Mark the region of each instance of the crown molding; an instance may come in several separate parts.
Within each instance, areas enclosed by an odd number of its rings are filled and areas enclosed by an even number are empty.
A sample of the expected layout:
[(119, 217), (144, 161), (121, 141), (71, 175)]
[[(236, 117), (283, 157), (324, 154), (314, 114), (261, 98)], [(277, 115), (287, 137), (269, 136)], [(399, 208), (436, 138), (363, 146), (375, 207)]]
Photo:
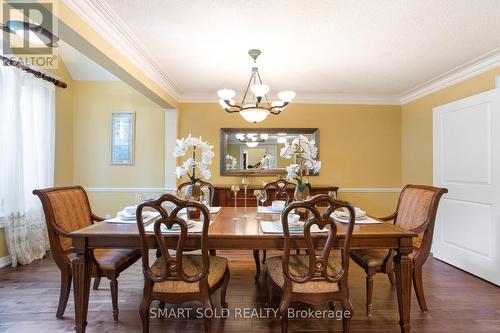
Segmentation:
[[(400, 105), (400, 100), (398, 95), (362, 95), (340, 94), (301, 94), (293, 100), (293, 103), (308, 104), (351, 104), (374, 105)], [(218, 98), (215, 92), (210, 94), (204, 93), (186, 93), (180, 96), (179, 103), (217, 103)], [(236, 96), (243, 95), (243, 93), (240, 93)]]
[(112, 46), (142, 71), (162, 89), (177, 100), (183, 92), (161, 69), (157, 64), (153, 56), (149, 54), (144, 46), (141, 42), (128, 27), (126, 23), (121, 19), (105, 1), (101, 0), (64, 0), (65, 4), (105, 39)]
[[(104, 0), (63, 0), (66, 4), (114, 47), (118, 51), (128, 58), (129, 60), (176, 100), (181, 103), (217, 103), (216, 93), (184, 93), (167, 75), (157, 64), (153, 57), (125, 23)], [(314, 104), (354, 104), (387, 105), (403, 105), (447, 87), (500, 66), (500, 48), (497, 48), (442, 74), (397, 95), (363, 95), (341, 94), (300, 94), (294, 101), (295, 103)]]
[(435, 77), (417, 86), (402, 93), (400, 97), (400, 104), (403, 105), (450, 86), (500, 66), (500, 48), (495, 49), (465, 63), (449, 71)]

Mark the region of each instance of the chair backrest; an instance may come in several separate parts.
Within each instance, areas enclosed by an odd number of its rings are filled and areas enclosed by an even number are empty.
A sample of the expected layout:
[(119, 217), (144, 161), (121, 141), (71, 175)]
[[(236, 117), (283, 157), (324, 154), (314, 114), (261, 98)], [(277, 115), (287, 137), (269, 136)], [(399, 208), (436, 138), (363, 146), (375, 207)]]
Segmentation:
[(271, 200), (281, 200), (285, 199), (287, 204), (292, 201), (292, 196), (290, 195), (290, 191), (294, 191), (296, 186), (295, 184), (282, 179), (272, 182), (268, 183), (264, 186), (264, 190), (275, 190), (273, 199)]
[(87, 195), (82, 186), (69, 186), (67, 187), (58, 187), (34, 190), (33, 193), (40, 198), (44, 212), (46, 221), (51, 249), (54, 259), (58, 265), (67, 265), (69, 262), (67, 256), (70, 252), (72, 241), (66, 234), (83, 228), (92, 224), (91, 209)]
[[(283, 271), (286, 279), (292, 282), (303, 283), (313, 280), (323, 280), (331, 282), (347, 281), (347, 274), (349, 265), (350, 249), (350, 244), (355, 222), (355, 212), (353, 206), (348, 202), (336, 200), (326, 194), (319, 194), (306, 201), (299, 201), (293, 202), (285, 208), (281, 216), (284, 238)], [(289, 270), (289, 262), (291, 246), (291, 241), (288, 226), (288, 216), (296, 209), (305, 209), (310, 212), (310, 217), (304, 222), (304, 236), (308, 249), (307, 254), (309, 258), (309, 270), (305, 275), (301, 276), (292, 275)], [(334, 220), (330, 216), (337, 208), (347, 208), (350, 214), (349, 222), (347, 225), (343, 247), (341, 269), (333, 275), (328, 275), (328, 259), (333, 245), (337, 237), (337, 228)], [(321, 251), (321, 255), (317, 257), (316, 253), (320, 250), (316, 248), (311, 235), (311, 227), (316, 224), (321, 230), (329, 225), (328, 235), (327, 239)], [(320, 214), (319, 205), (324, 212)]]
[(429, 254), (431, 245), (436, 215), (439, 203), (441, 198), (448, 190), (444, 188), (439, 188), (431, 186), (419, 185), (406, 185), (401, 192), (398, 203), (395, 224), (403, 229), (417, 233), (419, 237), (414, 238), (413, 245), (420, 252), (426, 256)]
[[(165, 194), (156, 199), (147, 201), (140, 204), (137, 209), (137, 223), (141, 241), (143, 268), (145, 278), (155, 282), (161, 282), (167, 280), (177, 280), (192, 283), (200, 281), (208, 276), (209, 262), (209, 256), (207, 246), (208, 229), (210, 221), (210, 216), (207, 207), (197, 202), (183, 200), (171, 194)], [(178, 216), (181, 211), (190, 208), (200, 209), (203, 226), (201, 233), (195, 235), (199, 238), (199, 248), (201, 249), (202, 261), (202, 266), (199, 273), (195, 275), (187, 275), (183, 269), (182, 263), (182, 259), (188, 231), (187, 221)], [(165, 265), (165, 269), (161, 275), (154, 273), (149, 264), (149, 245), (142, 216), (142, 211), (146, 208), (150, 208), (160, 213), (160, 217), (154, 222), (154, 234)], [(162, 225), (170, 230), (175, 224), (180, 226), (178, 237), (167, 237), (161, 230)], [(167, 211), (163, 204), (168, 202), (173, 205), (172, 211)], [(175, 255), (170, 255), (168, 248), (176, 250)], [(190, 245), (189, 250), (194, 249)]]
[[(214, 198), (215, 192), (215, 188), (211, 183), (207, 182), (204, 181), (200, 179), (196, 179), (196, 183), (200, 186), (200, 190), (208, 189), (209, 193), (209, 203), (212, 207)], [(186, 182), (180, 184), (177, 189), (177, 194), (179, 195), (185, 187), (189, 186), (192, 183), (188, 182)]]

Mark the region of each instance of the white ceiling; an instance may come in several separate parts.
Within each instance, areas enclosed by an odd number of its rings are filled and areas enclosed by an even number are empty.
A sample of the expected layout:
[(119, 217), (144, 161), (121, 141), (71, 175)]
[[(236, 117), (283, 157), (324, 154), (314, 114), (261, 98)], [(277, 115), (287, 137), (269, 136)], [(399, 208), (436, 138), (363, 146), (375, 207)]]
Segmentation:
[(67, 68), (73, 80), (82, 81), (113, 81), (118, 80), (116, 77), (81, 53), (63, 41), (58, 41), (58, 52)]
[[(351, 96), (381, 98), (399, 96), (447, 72), (496, 50), (500, 45), (500, 0), (334, 0), (330, 1), (314, 0), (236, 0), (232, 1), (216, 0), (65, 0), (71, 7), (87, 14), (86, 20), (92, 24), (105, 21), (116, 31), (98, 27), (106, 38), (116, 44), (115, 32), (125, 37), (129, 45), (140, 50), (142, 61), (149, 61), (157, 76), (166, 81), (179, 100), (217, 100), (216, 90), (225, 87), (243, 91), (250, 74), (251, 60), (246, 51), (258, 47), (263, 52), (259, 61), (262, 78), (271, 88), (272, 93), (287, 89), (296, 90), (298, 100), (326, 99), (330, 96)], [(89, 15), (100, 10), (101, 21)]]

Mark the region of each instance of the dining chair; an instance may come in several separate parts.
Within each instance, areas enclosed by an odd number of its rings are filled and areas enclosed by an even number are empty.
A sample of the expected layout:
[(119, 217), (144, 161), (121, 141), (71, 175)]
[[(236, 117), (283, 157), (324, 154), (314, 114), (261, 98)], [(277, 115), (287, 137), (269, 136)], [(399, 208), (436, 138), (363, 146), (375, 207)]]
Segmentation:
[[(355, 221), (355, 214), (353, 206), (347, 202), (336, 200), (325, 194), (319, 194), (308, 200), (293, 202), (285, 208), (281, 216), (281, 221), (283, 229), (284, 247), (283, 255), (269, 258), (266, 263), (267, 273), (267, 282), (269, 297), (269, 304), (272, 304), (273, 288), (281, 288), (282, 294), (280, 305), (282, 333), (287, 332), (288, 322), (288, 312), (291, 302), (298, 301), (312, 304), (326, 302), (332, 307), (335, 301), (340, 302), (343, 308), (342, 314), (349, 314), (343, 317), (343, 331), (348, 333), (353, 310), (349, 297), (348, 278), (350, 244)], [(310, 217), (304, 222), (303, 233), (308, 251), (304, 254), (290, 254), (291, 248), (291, 238), (288, 226), (288, 215), (296, 209), (305, 209), (310, 213)], [(331, 250), (337, 236), (337, 227), (334, 220), (330, 216), (332, 212), (339, 208), (346, 208), (350, 214), (349, 222), (346, 227), (341, 257), (333, 256)], [(328, 228), (328, 237), (323, 247), (316, 247), (311, 234), (311, 228), (315, 225), (321, 229)], [(322, 206), (324, 212), (320, 213), (318, 206)]]
[[(201, 189), (202, 193), (206, 190), (208, 190), (209, 194), (209, 205), (212, 206), (213, 204), (215, 193), (215, 188), (211, 183), (207, 182), (204, 181), (198, 178), (197, 180), (196, 178), (196, 182), (200, 187), (200, 191)], [(186, 187), (192, 184), (189, 182), (185, 182), (180, 184), (177, 188), (177, 196), (180, 197), (180, 195), (185, 187)], [(210, 255), (216, 256), (216, 249), (209, 249)]]
[[(392, 221), (396, 225), (407, 231), (413, 231), (419, 235), (413, 239), (413, 251), (409, 256), (413, 263), (413, 270), (412, 274), (413, 284), (419, 305), (422, 311), (427, 311), (427, 307), (424, 295), (422, 276), (422, 266), (426, 261), (430, 252), (432, 241), (436, 215), (439, 203), (441, 198), (448, 190), (444, 188), (440, 188), (422, 185), (406, 185), (402, 190), (399, 198), (396, 211), (389, 216), (380, 219), (384, 221)], [(373, 279), (376, 273), (384, 273), (388, 275), (391, 285), (395, 285), (393, 266), (394, 250), (381, 249), (377, 250), (373, 249), (361, 249), (351, 251), (351, 258), (366, 271), (366, 311), (368, 316), (372, 316), (372, 309)]]
[[(196, 183), (200, 186), (200, 190), (202, 191), (206, 189), (209, 191), (209, 203), (211, 207), (213, 204), (215, 193), (215, 188), (211, 183), (207, 182), (204, 181), (200, 179), (196, 179)], [(185, 187), (186, 187), (192, 184), (189, 182), (185, 182), (180, 184), (177, 188), (177, 194), (179, 195)]]
[[(296, 185), (295, 184), (282, 179), (277, 180), (266, 184), (263, 189), (265, 191), (271, 190), (275, 192), (274, 193), (271, 200), (285, 200), (287, 205), (291, 202), (294, 194), (290, 195), (290, 191), (292, 194), (295, 190)], [(261, 270), (260, 261), (260, 256), (258, 248), (257, 250), (253, 250), (253, 254), (256, 267), (256, 271), (255, 280), (259, 280)], [(268, 251), (264, 250), (263, 251), (262, 263), (264, 264), (266, 260), (267, 252)]]
[[(143, 328), (143, 332), (149, 332), (149, 308), (152, 300), (159, 300), (161, 308), (166, 302), (173, 303), (180, 303), (191, 300), (200, 301), (206, 309), (213, 309), (211, 296), (217, 289), (221, 288), (221, 307), (228, 307), (225, 298), (230, 276), (227, 258), (209, 255), (207, 247), (208, 230), (210, 222), (210, 215), (207, 207), (201, 203), (183, 200), (171, 194), (164, 194), (159, 198), (141, 203), (137, 209), (137, 223), (141, 241), (142, 258), (144, 279), (144, 290), (143, 297), (139, 310)], [(202, 254), (184, 254), (188, 230), (187, 221), (178, 216), (184, 208), (193, 208), (201, 210), (202, 233), (191, 235), (199, 241), (199, 248)], [(153, 223), (154, 236), (161, 255), (150, 266), (149, 259), (149, 244), (150, 238), (146, 234), (144, 222), (142, 218), (142, 211), (146, 208), (153, 209), (160, 213), (160, 217)], [(172, 230), (172, 228), (179, 228), (177, 241), (165, 238), (166, 230)], [(210, 316), (205, 316), (205, 332), (210, 332)], [(169, 213), (162, 205), (165, 201), (171, 204), (172, 209)], [(171, 255), (168, 249), (175, 249), (175, 254)]]
[[(33, 190), (34, 194), (40, 198), (43, 208), (48, 231), (51, 252), (54, 259), (61, 272), (61, 284), (59, 302), (56, 315), (59, 320), (63, 317), (71, 289), (72, 272), (71, 267), (71, 262), (74, 257), (70, 250), (72, 242), (68, 235), (72, 231), (79, 230), (103, 219), (92, 213), (89, 201), (85, 190), (80, 186), (69, 186)], [(140, 249), (95, 249), (91, 252), (92, 268), (92, 275), (95, 279), (93, 289), (98, 289), (101, 277), (105, 275), (110, 281), (114, 322), (118, 322), (118, 278), (119, 274), (134, 263), (141, 257)]]

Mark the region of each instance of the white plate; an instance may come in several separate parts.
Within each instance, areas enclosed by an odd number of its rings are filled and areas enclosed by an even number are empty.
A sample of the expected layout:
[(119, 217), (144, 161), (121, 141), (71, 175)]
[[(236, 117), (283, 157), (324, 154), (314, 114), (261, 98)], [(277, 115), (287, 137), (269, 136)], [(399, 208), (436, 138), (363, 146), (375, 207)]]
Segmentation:
[[(120, 219), (127, 220), (135, 220), (136, 218), (136, 214), (127, 214), (126, 212), (122, 211), (117, 214)], [(143, 219), (148, 217), (149, 216), (149, 212), (143, 212), (142, 217)]]
[[(336, 218), (344, 219), (348, 220), (350, 218), (350, 214), (342, 211), (335, 211), (334, 214)], [(366, 218), (366, 212), (364, 212), (361, 214), (356, 216), (355, 219), (357, 220)]]

